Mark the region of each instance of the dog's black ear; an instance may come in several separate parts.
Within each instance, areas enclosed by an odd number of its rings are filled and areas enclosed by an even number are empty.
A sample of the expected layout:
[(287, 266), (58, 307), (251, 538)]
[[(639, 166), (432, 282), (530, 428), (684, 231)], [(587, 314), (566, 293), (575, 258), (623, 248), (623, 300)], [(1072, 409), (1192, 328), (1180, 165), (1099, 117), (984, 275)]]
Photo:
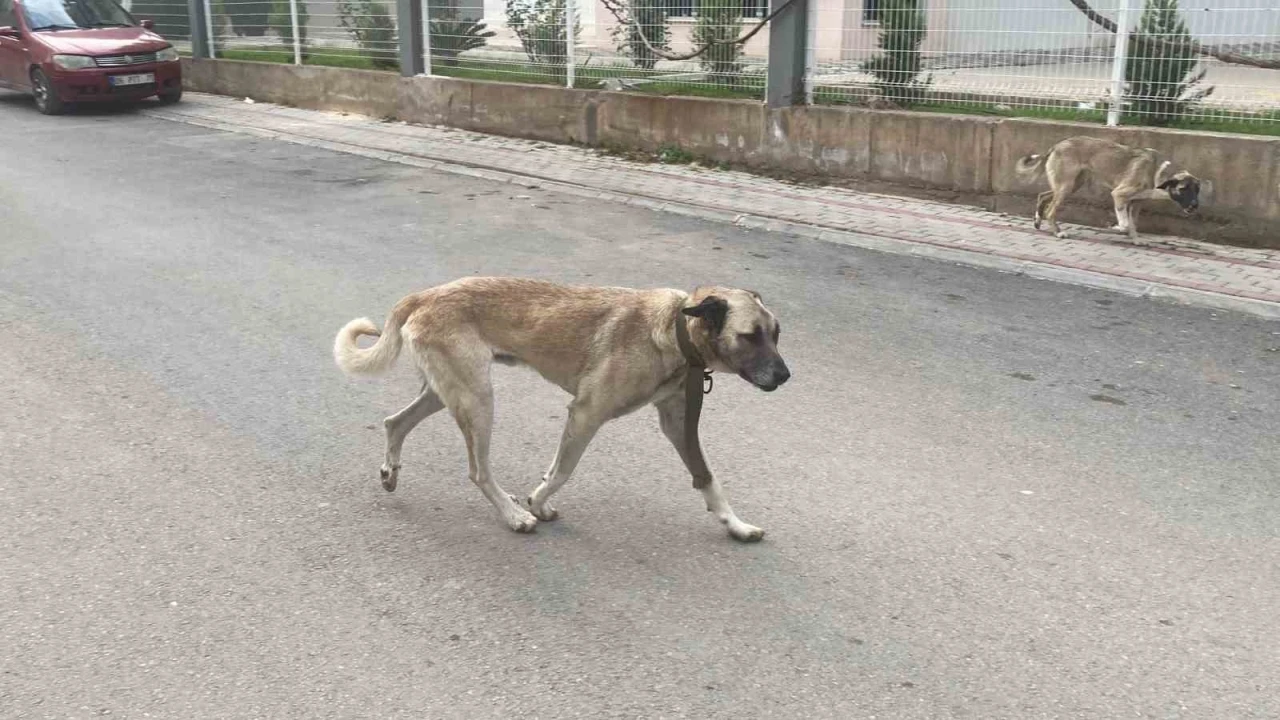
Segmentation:
[(683, 308), (682, 311), (685, 315), (706, 320), (717, 334), (723, 329), (729, 307), (728, 301), (713, 295), (705, 298), (696, 306)]

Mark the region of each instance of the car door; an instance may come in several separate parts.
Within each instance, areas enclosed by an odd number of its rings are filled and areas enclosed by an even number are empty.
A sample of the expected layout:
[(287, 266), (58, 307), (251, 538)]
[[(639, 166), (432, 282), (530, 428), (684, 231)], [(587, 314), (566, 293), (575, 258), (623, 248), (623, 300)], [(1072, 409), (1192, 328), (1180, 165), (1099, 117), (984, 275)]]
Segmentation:
[[(20, 37), (0, 36), (0, 86), (18, 89), (26, 89), (29, 83), (26, 71), (27, 61), (27, 53), (24, 40)], [(0, 0), (0, 27), (8, 27), (18, 32), (19, 26), (14, 0)]]

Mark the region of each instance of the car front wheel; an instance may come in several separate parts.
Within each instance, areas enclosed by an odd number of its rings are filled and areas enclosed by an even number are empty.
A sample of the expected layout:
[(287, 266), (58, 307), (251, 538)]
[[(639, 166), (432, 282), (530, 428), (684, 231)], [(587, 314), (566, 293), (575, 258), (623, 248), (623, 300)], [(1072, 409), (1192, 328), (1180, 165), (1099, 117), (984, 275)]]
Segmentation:
[(36, 68), (31, 71), (32, 90), (38, 111), (47, 115), (57, 115), (64, 112), (65, 106), (45, 74), (41, 69)]
[(161, 93), (158, 96), (159, 102), (163, 105), (169, 105), (177, 103), (182, 99), (183, 90), (179, 89), (178, 90), (169, 92)]

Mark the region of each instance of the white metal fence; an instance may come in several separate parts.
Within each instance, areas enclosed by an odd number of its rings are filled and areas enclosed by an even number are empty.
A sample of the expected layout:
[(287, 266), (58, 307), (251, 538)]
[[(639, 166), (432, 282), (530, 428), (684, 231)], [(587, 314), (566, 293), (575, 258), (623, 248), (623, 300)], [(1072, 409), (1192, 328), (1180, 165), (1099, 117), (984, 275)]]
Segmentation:
[[(927, 30), (920, 46), (921, 75), (929, 97), (938, 103), (975, 104), (1001, 110), (1106, 111), (1119, 93), (1123, 114), (1146, 121), (1167, 122), (1174, 113), (1190, 118), (1275, 116), (1280, 110), (1280, 70), (1234, 65), (1197, 55), (1186, 46), (1186, 39), (1256, 58), (1280, 59), (1280, 1), (1268, 0), (1097, 0), (1093, 9), (1128, 29), (1127, 38), (1101, 29), (1067, 0), (922, 0), (921, 11)], [(812, 81), (819, 92), (835, 99), (874, 95), (877, 78), (867, 69), (867, 61), (879, 54), (886, 20), (877, 0), (865, 0), (826, 18), (819, 15), (815, 41), (818, 57)], [(1185, 102), (1211, 88), (1211, 93), (1195, 102)]]
[[(1280, 125), (1280, 70), (1224, 62), (1190, 50), (1188, 41), (1249, 58), (1280, 60), (1280, 0), (1094, 0), (1094, 10), (1128, 30), (1115, 34), (1090, 21), (1070, 0), (808, 0), (807, 88), (811, 102), (912, 105), (964, 111), (1063, 116), (1155, 123), (1246, 121)], [(766, 84), (769, 27), (741, 45), (716, 45), (698, 58), (670, 59), (713, 41), (740, 37), (769, 12), (768, 0), (418, 0), (423, 3), (425, 59), (430, 74), (665, 93), (761, 98)], [(209, 29), (219, 56), (390, 69), (399, 67), (395, 0), (205, 0), (216, 20)], [(160, 30), (185, 11), (185, 0), (134, 0), (174, 8), (154, 17)]]

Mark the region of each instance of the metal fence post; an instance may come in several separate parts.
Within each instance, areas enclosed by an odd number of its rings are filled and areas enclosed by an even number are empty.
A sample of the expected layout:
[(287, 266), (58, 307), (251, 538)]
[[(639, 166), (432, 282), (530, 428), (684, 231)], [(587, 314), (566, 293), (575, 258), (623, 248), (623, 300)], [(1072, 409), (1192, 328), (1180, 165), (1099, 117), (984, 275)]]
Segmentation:
[(1108, 126), (1117, 126), (1120, 120), (1124, 98), (1125, 72), (1130, 35), (1129, 14), (1130, 0), (1119, 0), (1119, 6), (1117, 16), (1117, 28), (1112, 71), (1111, 86), (1111, 100), (1106, 122)]
[(431, 0), (423, 0), (423, 11), (422, 28), (423, 38), (423, 74), (428, 75), (432, 75), (432, 41), (430, 33), (431, 31)]
[(574, 29), (576, 24), (575, 7), (575, 0), (563, 0), (565, 9), (566, 58), (566, 84), (567, 88), (573, 88), (575, 83), (576, 58), (575, 47), (575, 36)]
[(767, 106), (771, 108), (794, 106), (805, 101), (805, 74), (808, 38), (807, 26), (809, 0), (793, 0), (790, 4), (773, 19), (769, 32), (766, 98)]
[(203, 9), (205, 20), (205, 25), (208, 47), (208, 58), (216, 58), (217, 50), (217, 46), (215, 30), (215, 18), (212, 11), (211, 0), (203, 0)]
[(290, 0), (291, 27), (292, 31), (294, 58), (294, 65), (302, 65), (302, 48), (298, 18), (298, 11), (297, 0)]
[(187, 0), (190, 31), (191, 50), (193, 58), (212, 58), (212, 47), (209, 41), (210, 36), (207, 27), (210, 21), (206, 13), (206, 6), (203, 0)]
[(401, 75), (405, 77), (412, 77), (423, 73), (425, 69), (423, 47), (423, 25), (422, 0), (397, 0), (396, 4), (399, 45), (399, 55)]
[(818, 20), (817, 14), (818, 2), (806, 2), (808, 11), (806, 17), (805, 50), (804, 79), (804, 103), (811, 106), (814, 102), (815, 73), (817, 65), (816, 55)]

